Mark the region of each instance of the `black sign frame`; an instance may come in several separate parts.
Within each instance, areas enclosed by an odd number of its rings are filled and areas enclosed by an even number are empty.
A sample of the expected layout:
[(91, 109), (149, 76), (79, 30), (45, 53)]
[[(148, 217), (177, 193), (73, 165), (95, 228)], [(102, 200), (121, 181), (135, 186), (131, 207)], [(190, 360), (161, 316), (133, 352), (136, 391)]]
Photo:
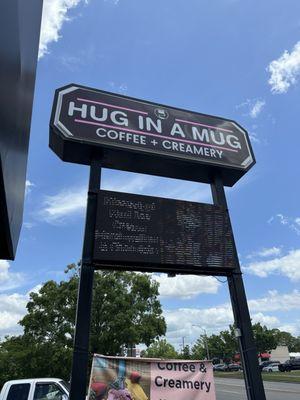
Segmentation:
[[(232, 120), (195, 112), (148, 101), (95, 89), (76, 84), (70, 84), (56, 90), (53, 105), (50, 124), (50, 140), (49, 144), (53, 151), (64, 161), (83, 164), (90, 165), (92, 159), (98, 159), (103, 167), (141, 173), (206, 183), (213, 183), (213, 178), (216, 174), (222, 177), (223, 184), (226, 186), (233, 186), (256, 162), (248, 135), (247, 131), (236, 122)], [(164, 154), (147, 150), (141, 151), (140, 149), (127, 146), (93, 142), (81, 138), (77, 139), (68, 134), (63, 133), (64, 129), (58, 115), (62, 106), (64, 92), (68, 93), (72, 88), (79, 89), (115, 97), (119, 99), (138, 103), (164, 110), (198, 116), (213, 119), (221, 124), (233, 124), (241, 133), (246, 144), (250, 164), (245, 167), (223, 164), (220, 162), (214, 165), (212, 161), (204, 161), (204, 158), (198, 161), (181, 157), (177, 155)]]

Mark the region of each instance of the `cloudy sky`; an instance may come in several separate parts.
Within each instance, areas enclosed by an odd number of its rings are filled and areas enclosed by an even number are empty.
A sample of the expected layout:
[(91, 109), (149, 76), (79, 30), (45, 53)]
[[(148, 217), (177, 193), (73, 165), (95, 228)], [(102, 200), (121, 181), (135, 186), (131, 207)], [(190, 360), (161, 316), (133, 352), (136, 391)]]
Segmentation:
[[(44, 7), (29, 156), (24, 222), (16, 259), (12, 262), (0, 261), (0, 336), (21, 332), (16, 322), (24, 315), (28, 292), (49, 279), (63, 280), (65, 265), (79, 260), (81, 254), (88, 173), (86, 166), (63, 163), (48, 149), (48, 126), (54, 90), (72, 82), (130, 96), (236, 120), (248, 130), (257, 160), (256, 166), (235, 186), (226, 191), (253, 321), (300, 335), (300, 261), (299, 158), (300, 138), (299, 129), (295, 124), (300, 112), (300, 4), (298, 0), (286, 0), (283, 8), (281, 0), (213, 0), (151, 0), (44, 0)], [(155, 277), (160, 283), (161, 299), (168, 325), (168, 339), (179, 348), (183, 336), (187, 344), (192, 344), (205, 328), (209, 334), (226, 328), (233, 320), (226, 279), (188, 276), (171, 278), (161, 275)], [(205, 185), (109, 170), (104, 170), (102, 188), (211, 203), (210, 188)]]

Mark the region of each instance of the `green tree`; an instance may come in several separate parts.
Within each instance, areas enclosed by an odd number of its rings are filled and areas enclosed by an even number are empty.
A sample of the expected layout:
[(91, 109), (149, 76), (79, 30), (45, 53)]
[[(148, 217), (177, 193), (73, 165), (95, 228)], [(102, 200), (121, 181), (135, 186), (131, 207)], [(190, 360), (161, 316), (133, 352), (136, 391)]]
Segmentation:
[(276, 345), (287, 346), (290, 352), (296, 352), (300, 351), (300, 337), (294, 337), (291, 333), (283, 331), (281, 331), (278, 329), (273, 329), (272, 332), (274, 336), (276, 341)]
[(200, 336), (195, 343), (191, 350), (191, 354), (193, 359), (202, 360), (206, 358), (207, 358), (207, 350), (206, 345), (207, 347), (209, 343), (207, 335), (201, 334)]
[(192, 358), (192, 355), (191, 350), (189, 345), (185, 345), (182, 350), (180, 354), (179, 353), (179, 358), (181, 359), (188, 360)]
[[(78, 284), (79, 280), (77, 267), (72, 263), (67, 269), (69, 276), (67, 280), (59, 283), (52, 281), (46, 282), (38, 292), (30, 294), (30, 299), (27, 305), (27, 315), (19, 322), (24, 329), (24, 334), (18, 337), (8, 338), (0, 344), (0, 372), (6, 370), (10, 377), (58, 376), (64, 378), (69, 377), (71, 363)], [(104, 271), (95, 273), (94, 281), (90, 347), (92, 353), (119, 355), (123, 353), (125, 348), (140, 343), (144, 343), (149, 346), (154, 340), (165, 334), (166, 326), (158, 296), (158, 283), (148, 275), (125, 272), (113, 272)]]
[(153, 358), (174, 359), (179, 358), (179, 356), (174, 347), (164, 339), (160, 340), (158, 340), (154, 342), (143, 352), (142, 356), (145, 357)]
[(252, 325), (252, 328), (255, 342), (257, 347), (258, 353), (263, 353), (272, 349), (275, 349), (277, 345), (277, 341), (275, 336), (273, 330), (269, 330), (266, 326), (263, 326), (259, 323), (255, 323), (257, 324)]

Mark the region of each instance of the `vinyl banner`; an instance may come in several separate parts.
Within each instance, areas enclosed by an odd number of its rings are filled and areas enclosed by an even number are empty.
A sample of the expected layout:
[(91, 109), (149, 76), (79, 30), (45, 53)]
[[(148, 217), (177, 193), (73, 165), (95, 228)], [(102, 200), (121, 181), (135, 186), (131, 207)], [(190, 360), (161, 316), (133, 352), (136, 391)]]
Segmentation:
[(132, 358), (106, 357), (107, 356), (94, 355), (91, 374), (88, 399), (91, 400), (176, 400), (216, 400), (212, 363), (208, 361), (193, 361)]

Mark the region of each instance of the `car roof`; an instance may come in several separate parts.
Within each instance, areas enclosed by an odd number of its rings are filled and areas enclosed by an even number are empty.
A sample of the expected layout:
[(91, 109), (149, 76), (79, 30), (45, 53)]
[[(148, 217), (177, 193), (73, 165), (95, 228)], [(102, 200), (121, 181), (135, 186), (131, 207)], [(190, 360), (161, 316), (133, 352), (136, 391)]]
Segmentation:
[(11, 380), (6, 382), (7, 384), (18, 383), (25, 383), (42, 382), (57, 382), (55, 383), (62, 381), (62, 379), (58, 378), (32, 378), (30, 379), (25, 379)]

